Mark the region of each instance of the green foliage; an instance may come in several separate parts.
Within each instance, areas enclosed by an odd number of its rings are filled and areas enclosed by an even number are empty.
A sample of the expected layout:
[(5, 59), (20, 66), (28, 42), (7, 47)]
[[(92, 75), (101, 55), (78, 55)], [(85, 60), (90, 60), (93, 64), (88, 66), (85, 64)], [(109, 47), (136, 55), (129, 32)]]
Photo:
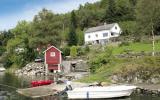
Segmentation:
[(157, 34), (158, 36), (159, 32), (160, 24), (159, 25), (160, 21), (160, 17), (159, 19), (160, 14), (160, 10), (159, 12), (160, 6), (160, 1), (158, 0), (139, 0), (137, 3), (137, 9), (136, 7), (137, 20), (139, 31), (139, 35), (142, 34), (149, 34), (147, 35), (151, 34), (152, 26), (153, 26), (155, 34)]
[(78, 45), (83, 45), (84, 43), (84, 32), (79, 29), (77, 29), (77, 33), (76, 31), (78, 40)]
[(130, 43), (126, 41), (122, 41), (122, 43), (118, 45), (121, 47), (122, 46), (129, 46), (130, 44)]
[(32, 31), (31, 38), (32, 42), (31, 43), (36, 47), (42, 47), (43, 45), (52, 44), (55, 46), (59, 46), (60, 42), (60, 35), (59, 30), (63, 29), (62, 28), (62, 24), (59, 23), (59, 22), (61, 19), (61, 17), (57, 15), (55, 15), (50, 11), (46, 9), (41, 9), (43, 10), (39, 12), (38, 15), (35, 15), (32, 25)]
[(69, 37), (68, 41), (70, 42), (68, 42), (70, 46), (77, 45), (77, 38), (76, 31), (77, 25), (76, 20), (76, 16), (74, 12), (75, 11), (72, 11), (71, 16), (70, 26)]
[(121, 28), (124, 29), (122, 31), (122, 35), (125, 36), (132, 36), (136, 33), (135, 29), (136, 31), (136, 22), (134, 21), (124, 21), (119, 23)]
[(14, 36), (12, 32), (10, 31), (12, 30), (7, 30), (9, 31), (2, 31), (0, 35), (0, 45), (2, 46), (6, 46), (9, 39), (13, 38)]
[[(70, 55), (74, 56), (88, 54), (86, 53), (90, 51), (89, 47), (80, 47), (70, 51), (69, 47), (64, 47), (68, 44), (70, 46), (76, 45), (80, 45), (80, 46), (84, 44), (84, 32), (87, 28), (96, 26), (100, 25), (105, 22), (110, 23), (115, 22), (119, 23), (122, 30), (122, 36), (130, 37), (134, 36), (136, 41), (141, 41), (141, 37), (145, 34), (151, 34), (151, 26), (154, 26), (154, 32), (158, 35), (160, 32), (160, 15), (159, 11), (160, 7), (159, 4), (160, 4), (158, 0), (102, 0), (93, 4), (87, 3), (84, 5), (80, 5), (79, 9), (71, 12), (72, 13), (60, 14), (55, 14), (51, 11), (46, 9), (42, 9), (36, 16), (35, 14), (33, 21), (29, 22), (23, 21), (18, 22), (17, 26), (11, 30), (1, 32), (0, 39), (0, 45), (6, 48), (8, 55), (6, 61), (9, 63), (5, 65), (13, 65), (22, 66), (26, 63), (32, 61), (36, 55), (35, 49), (40, 47), (40, 49), (44, 48), (49, 44), (53, 45), (57, 47), (61, 47), (65, 56)], [(113, 48), (113, 54), (119, 54), (123, 52), (128, 49), (135, 52), (146, 51), (151, 51), (151, 44), (134, 43), (129, 45), (126, 43), (122, 43), (120, 47)], [(92, 62), (94, 66), (92, 68), (94, 73), (99, 66), (100, 67), (106, 63), (108, 63), (108, 60), (102, 57), (109, 57), (104, 53), (97, 57), (93, 57), (95, 60), (95, 62)], [(25, 52), (18, 53), (14, 51), (18, 48), (23, 48)], [(156, 51), (160, 50), (159, 49), (159, 41), (156, 45)], [(96, 54), (100, 52), (99, 49), (96, 49)], [(74, 53), (70, 54), (71, 51), (74, 51)], [(73, 47), (70, 48), (73, 49)], [(152, 23), (151, 21), (152, 18)], [(92, 55), (94, 54), (89, 54)]]
[(2, 55), (6, 50), (4, 47), (0, 46), (0, 56), (2, 56)]
[(111, 63), (113, 61), (112, 48), (107, 48), (109, 47), (105, 48), (105, 51), (97, 55), (93, 55), (96, 56), (96, 57), (90, 59), (89, 63), (90, 69), (91, 72), (94, 73), (96, 72), (96, 70), (103, 66), (103, 65)]
[[(120, 54), (125, 52), (123, 51), (130, 50), (131, 50), (136, 53), (143, 52), (141, 51), (147, 52), (151, 52), (152, 50), (151, 46), (153, 45), (150, 43), (143, 43), (139, 42), (141, 43), (137, 42), (139, 43), (130, 43), (129, 46), (127, 42), (127, 45), (125, 45), (117, 47), (113, 47), (113, 54), (115, 55)], [(160, 45), (159, 47), (160, 43), (160, 42), (159, 42), (155, 44), (155, 52), (159, 52), (160, 50)]]
[(72, 46), (70, 49), (70, 56), (73, 57), (73, 58), (77, 56), (77, 47), (76, 46)]
[(116, 22), (116, 17), (115, 19), (116, 15), (116, 5), (115, 0), (109, 0), (108, 3), (109, 5), (107, 9), (106, 8), (106, 12), (105, 16), (106, 22), (107, 22), (111, 23)]
[(89, 46), (87, 44), (85, 47), (85, 51), (87, 54), (90, 50)]
[(64, 56), (69, 56), (70, 54), (70, 47), (66, 46), (67, 47), (64, 47), (61, 49)]

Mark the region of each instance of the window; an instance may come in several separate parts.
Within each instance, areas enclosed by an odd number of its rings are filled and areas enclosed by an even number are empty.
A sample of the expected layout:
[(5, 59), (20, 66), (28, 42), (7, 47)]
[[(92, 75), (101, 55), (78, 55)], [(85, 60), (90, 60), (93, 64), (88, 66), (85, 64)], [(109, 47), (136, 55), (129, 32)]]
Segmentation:
[(53, 57), (55, 57), (55, 52), (50, 52), (50, 56)]
[(111, 32), (111, 36), (115, 35), (113, 34), (115, 33)]
[(117, 29), (117, 27), (115, 26), (116, 31)]
[(92, 36), (88, 35), (88, 39), (89, 38)]
[(98, 37), (98, 34), (94, 35), (97, 37)]
[(103, 33), (103, 37), (108, 37), (108, 33)]

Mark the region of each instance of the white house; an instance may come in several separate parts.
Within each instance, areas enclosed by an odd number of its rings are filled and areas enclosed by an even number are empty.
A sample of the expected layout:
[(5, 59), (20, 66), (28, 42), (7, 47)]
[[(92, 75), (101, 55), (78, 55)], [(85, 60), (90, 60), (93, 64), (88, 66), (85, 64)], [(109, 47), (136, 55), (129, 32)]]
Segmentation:
[(104, 44), (108, 43), (110, 39), (114, 37), (114, 38), (119, 36), (121, 33), (121, 29), (118, 24), (118, 23), (107, 24), (105, 23), (104, 25), (90, 28), (85, 31), (85, 37), (84, 35), (85, 40), (85, 44)]

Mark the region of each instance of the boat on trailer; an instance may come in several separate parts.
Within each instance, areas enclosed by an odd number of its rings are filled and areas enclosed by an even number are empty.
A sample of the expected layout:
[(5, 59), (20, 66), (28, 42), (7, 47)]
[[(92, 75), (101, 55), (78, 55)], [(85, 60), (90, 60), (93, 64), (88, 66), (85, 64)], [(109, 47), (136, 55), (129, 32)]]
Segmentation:
[(101, 99), (112, 98), (127, 97), (131, 95), (132, 93), (136, 88), (136, 86), (119, 85), (118, 85), (116, 86), (108, 86), (104, 87), (100, 86), (87, 87), (83, 87), (75, 88), (72, 90), (67, 91), (68, 99)]

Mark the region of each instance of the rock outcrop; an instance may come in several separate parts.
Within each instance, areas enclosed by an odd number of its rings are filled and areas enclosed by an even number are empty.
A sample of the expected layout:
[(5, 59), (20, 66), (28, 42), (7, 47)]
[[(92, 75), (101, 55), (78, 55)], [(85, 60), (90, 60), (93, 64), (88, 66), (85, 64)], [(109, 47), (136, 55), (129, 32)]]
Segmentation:
[(15, 74), (20, 75), (26, 75), (30, 76), (35, 75), (44, 75), (45, 73), (45, 67), (44, 63), (33, 63), (35, 62), (27, 64), (24, 68), (23, 66), (23, 68), (16, 71)]

